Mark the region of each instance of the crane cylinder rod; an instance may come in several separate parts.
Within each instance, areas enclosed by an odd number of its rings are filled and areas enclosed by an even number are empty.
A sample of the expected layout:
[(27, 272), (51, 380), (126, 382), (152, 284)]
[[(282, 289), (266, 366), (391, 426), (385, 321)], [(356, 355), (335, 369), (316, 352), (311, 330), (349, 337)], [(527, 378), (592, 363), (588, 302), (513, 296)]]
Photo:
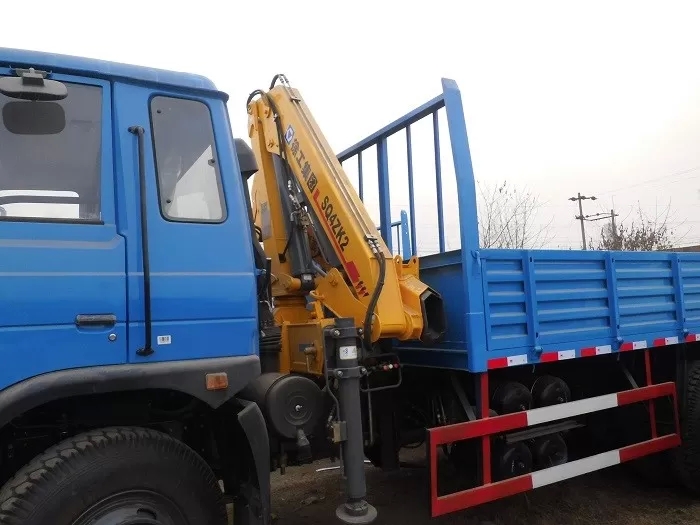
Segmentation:
[(358, 334), (353, 318), (339, 318), (328, 332), (330, 336), (326, 345), (327, 351), (332, 349), (335, 367), (331, 372), (338, 382), (338, 394), (340, 408), (339, 421), (340, 426), (337, 436), (341, 444), (344, 470), (346, 479), (346, 492), (347, 500), (336, 509), (336, 516), (343, 522), (349, 524), (370, 524), (377, 518), (377, 510), (366, 501), (366, 487), (360, 391), (360, 379), (367, 371), (359, 365), (357, 344)]

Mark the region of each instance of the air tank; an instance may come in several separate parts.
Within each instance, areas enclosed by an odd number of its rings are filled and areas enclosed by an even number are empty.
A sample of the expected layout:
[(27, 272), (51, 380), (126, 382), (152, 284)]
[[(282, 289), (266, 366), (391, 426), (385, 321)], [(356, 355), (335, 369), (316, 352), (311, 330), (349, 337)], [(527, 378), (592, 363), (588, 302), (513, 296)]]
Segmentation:
[(499, 414), (507, 414), (526, 410), (530, 409), (532, 402), (532, 395), (529, 389), (521, 383), (513, 381), (507, 381), (497, 385), (493, 392), (491, 399), (491, 407)]

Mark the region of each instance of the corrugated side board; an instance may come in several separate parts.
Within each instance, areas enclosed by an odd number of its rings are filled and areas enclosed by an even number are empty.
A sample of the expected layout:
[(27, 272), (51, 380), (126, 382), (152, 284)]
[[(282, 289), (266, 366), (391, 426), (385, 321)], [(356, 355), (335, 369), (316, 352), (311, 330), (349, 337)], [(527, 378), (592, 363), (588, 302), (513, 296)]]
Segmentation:
[[(459, 250), (421, 259), (421, 279), (440, 292), (445, 302), (448, 328), (444, 341), (430, 348), (417, 344), (402, 344), (402, 359), (414, 364), (484, 371), (492, 359), (517, 356), (516, 364), (539, 362), (543, 354), (563, 352), (572, 357), (620, 351), (622, 346), (634, 343), (634, 349), (659, 345), (658, 340), (682, 340), (700, 335), (700, 253), (571, 251), (557, 250), (480, 250), (481, 273), (471, 277), (482, 285), (484, 300), (484, 330), (479, 334), (468, 334), (464, 281)], [(468, 349), (469, 367), (466, 359)]]
[(606, 276), (605, 252), (532, 252), (517, 250), (484, 250), (483, 254), (482, 273), (484, 289), (488, 347), (489, 351), (517, 349), (521, 350), (538, 345), (567, 345), (572, 341), (611, 337), (609, 298)]
[(700, 331), (700, 300), (700, 253), (696, 254), (688, 254), (684, 253), (679, 255), (680, 261), (680, 272), (682, 279), (683, 292), (686, 322), (691, 328), (696, 326), (696, 331)]
[(537, 351), (578, 350), (588, 347), (611, 345), (611, 350), (616, 352), (624, 341), (649, 340), (649, 347), (656, 338), (683, 337), (700, 329), (700, 254), (651, 252), (481, 250), (488, 352), (501, 356), (530, 353), (530, 361), (537, 361)]

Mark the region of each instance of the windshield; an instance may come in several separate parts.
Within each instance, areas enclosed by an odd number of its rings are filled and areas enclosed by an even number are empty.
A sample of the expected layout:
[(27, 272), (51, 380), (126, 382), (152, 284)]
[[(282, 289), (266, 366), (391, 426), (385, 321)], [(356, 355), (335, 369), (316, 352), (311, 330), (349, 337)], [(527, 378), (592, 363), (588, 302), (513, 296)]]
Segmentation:
[(67, 83), (68, 96), (57, 102), (36, 102), (13, 99), (0, 93), (0, 110), (2, 117), (0, 124), (0, 220), (12, 218), (74, 220), (100, 220), (101, 130), (102, 95), (100, 87)]

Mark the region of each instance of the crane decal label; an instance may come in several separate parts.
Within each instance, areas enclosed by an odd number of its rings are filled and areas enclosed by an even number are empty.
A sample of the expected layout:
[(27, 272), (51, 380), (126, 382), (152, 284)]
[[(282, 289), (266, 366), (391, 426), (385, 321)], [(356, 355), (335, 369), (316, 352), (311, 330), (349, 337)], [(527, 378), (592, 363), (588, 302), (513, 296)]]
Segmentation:
[(308, 161), (300, 146), (298, 139), (294, 137), (294, 130), (290, 124), (285, 134), (285, 139), (290, 145), (290, 150), (300, 169), (303, 178), (310, 192), (314, 193), (314, 198), (326, 223), (330, 230), (338, 248), (344, 252), (349, 243), (350, 239), (342, 222), (335, 210), (334, 204), (330, 201), (329, 196), (325, 195), (320, 202), (316, 199), (318, 193), (315, 193), (318, 182), (316, 175), (314, 174)]
[[(331, 236), (331, 240), (338, 249), (338, 254), (344, 267), (345, 267), (347, 274), (359, 295), (365, 297), (369, 295), (365, 285), (361, 279), (359, 271), (354, 261), (348, 261), (344, 255), (344, 251), (340, 246), (336, 237)], [(317, 188), (313, 195), (313, 199), (317, 206), (323, 208), (323, 204), (319, 200), (320, 191)], [(327, 219), (325, 210), (321, 215), (326, 222), (327, 225), (332, 228), (328, 218)], [(324, 198), (325, 201), (328, 198)]]
[(309, 191), (313, 194), (313, 198), (320, 216), (324, 221), (331, 232), (330, 239), (335, 246), (348, 275), (356, 290), (360, 296), (365, 297), (369, 295), (365, 284), (360, 278), (359, 271), (354, 261), (345, 260), (344, 253), (350, 242), (350, 238), (341, 220), (335, 210), (335, 206), (328, 195), (321, 196), (318, 187), (318, 178), (314, 173), (295, 135), (293, 127), (289, 124), (284, 137), (296, 162), (300, 169), (302, 177)]
[(333, 204), (329, 200), (328, 196), (324, 196), (320, 205), (327, 223), (331, 229), (342, 252), (349, 245), (349, 237), (344, 229), (341, 221), (338, 217), (334, 210)]
[(294, 131), (293, 126), (289, 125), (286, 131), (285, 135), (285, 139), (288, 144), (291, 143), (292, 140), (294, 136)]
[(305, 155), (301, 149), (298, 139), (294, 138), (294, 131), (290, 124), (285, 135), (285, 139), (290, 145), (290, 149), (293, 156), (301, 170), (302, 176), (307, 185), (309, 191), (314, 192), (318, 182), (316, 175), (313, 172), (309, 163), (306, 159)]

